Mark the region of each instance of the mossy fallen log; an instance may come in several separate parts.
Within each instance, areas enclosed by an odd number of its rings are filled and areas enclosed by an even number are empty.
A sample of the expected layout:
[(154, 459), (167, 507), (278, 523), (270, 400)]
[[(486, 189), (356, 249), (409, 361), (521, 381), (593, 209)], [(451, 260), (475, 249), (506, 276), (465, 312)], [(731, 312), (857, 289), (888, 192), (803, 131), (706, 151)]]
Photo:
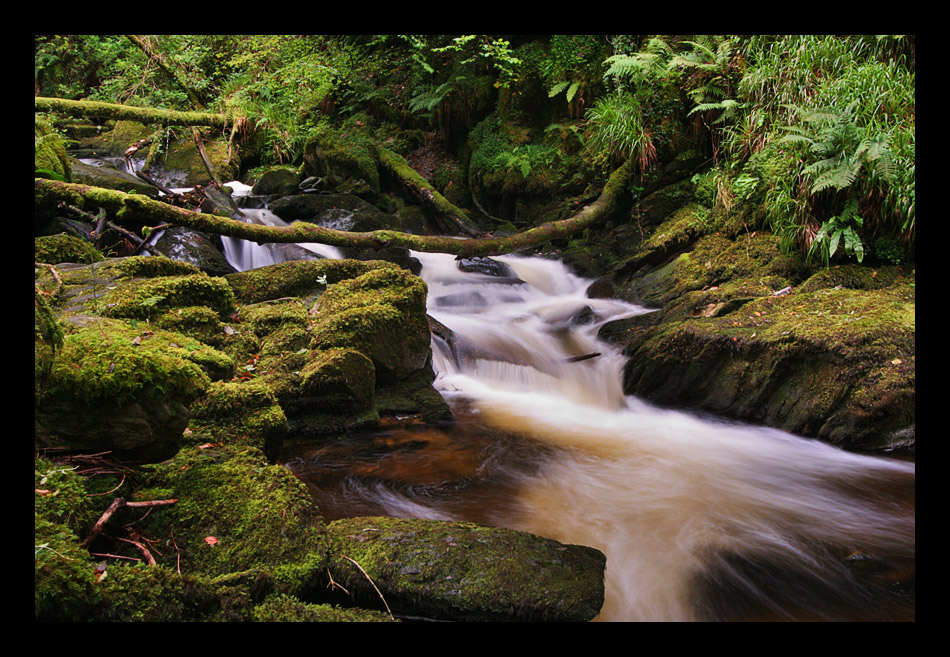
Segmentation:
[(228, 116), (203, 112), (187, 112), (139, 107), (85, 100), (80, 101), (45, 97), (35, 97), (35, 112), (54, 112), (76, 116), (120, 120), (135, 121), (145, 124), (196, 126), (205, 126), (223, 128), (228, 124)]
[(44, 179), (35, 179), (35, 204), (48, 206), (63, 203), (79, 208), (94, 209), (101, 207), (117, 214), (118, 220), (133, 218), (139, 222), (170, 223), (214, 234), (264, 243), (299, 243), (314, 242), (333, 246), (375, 249), (397, 246), (424, 252), (441, 252), (465, 257), (499, 255), (539, 246), (551, 240), (570, 236), (590, 226), (620, 207), (626, 195), (628, 179), (634, 169), (631, 159), (612, 174), (599, 198), (570, 218), (541, 225), (504, 238), (460, 239), (449, 237), (415, 235), (388, 230), (380, 230), (359, 233), (336, 230), (299, 221), (285, 227), (257, 225), (218, 216), (189, 211), (138, 195)]

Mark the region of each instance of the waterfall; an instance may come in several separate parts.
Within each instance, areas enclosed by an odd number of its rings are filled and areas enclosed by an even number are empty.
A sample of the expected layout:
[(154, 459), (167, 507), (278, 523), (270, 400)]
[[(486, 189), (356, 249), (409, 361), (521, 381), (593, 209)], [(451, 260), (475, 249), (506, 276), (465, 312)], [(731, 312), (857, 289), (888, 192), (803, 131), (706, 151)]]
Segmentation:
[[(509, 269), (503, 277), (459, 270), (454, 256), (416, 253), (429, 289), (428, 313), (451, 330), (451, 338), (432, 336), (435, 385), (452, 405), (458, 418), (455, 428), (407, 428), (406, 449), (399, 449), (398, 433), (381, 430), (385, 437), (359, 436), (289, 456), (285, 463), (314, 490), (322, 512), (332, 515), (385, 515), (474, 521), (527, 531), (566, 543), (590, 545), (606, 553), (605, 603), (598, 621), (770, 620), (913, 620), (914, 599), (891, 581), (913, 581), (915, 553), (915, 464), (898, 460), (854, 454), (782, 431), (661, 409), (622, 393), (621, 376), (624, 359), (616, 348), (597, 339), (597, 331), (605, 322), (648, 312), (645, 308), (615, 300), (587, 298), (587, 282), (553, 260), (508, 256), (493, 259)], [(255, 262), (253, 255), (234, 255), (243, 266)]]
[[(434, 339), (436, 383), (447, 397), (463, 397), (486, 426), (556, 447), (559, 454), (536, 471), (520, 475), (517, 510), (500, 520), (508, 526), (571, 543), (591, 545), (607, 553), (606, 598), (601, 620), (794, 619), (865, 619), (904, 613), (883, 610), (876, 585), (856, 578), (845, 557), (868, 554), (897, 563), (913, 563), (915, 551), (914, 464), (859, 455), (776, 430), (713, 420), (653, 407), (619, 390), (623, 359), (613, 348), (597, 341), (596, 329), (607, 321), (648, 311), (619, 301), (587, 299), (584, 294), (587, 284), (553, 260), (500, 257), (526, 283), (512, 286), (491, 285), (481, 276), (452, 273), (449, 257), (419, 255), (430, 290), (429, 312), (469, 342), (509, 362), (453, 357), (442, 341)], [(577, 363), (570, 357), (591, 352), (601, 355)], [(460, 303), (439, 303), (449, 295)], [(889, 488), (900, 494), (887, 498)]]
[[(242, 271), (283, 262), (285, 259), (280, 252), (282, 245), (278, 244), (259, 244), (236, 238), (222, 237), (224, 252), (227, 259), (238, 271)], [(246, 222), (270, 226), (285, 226), (289, 225), (268, 209), (242, 209), (243, 218)], [(298, 246), (326, 258), (340, 259), (341, 255), (339, 250), (335, 247), (314, 243), (299, 243)]]

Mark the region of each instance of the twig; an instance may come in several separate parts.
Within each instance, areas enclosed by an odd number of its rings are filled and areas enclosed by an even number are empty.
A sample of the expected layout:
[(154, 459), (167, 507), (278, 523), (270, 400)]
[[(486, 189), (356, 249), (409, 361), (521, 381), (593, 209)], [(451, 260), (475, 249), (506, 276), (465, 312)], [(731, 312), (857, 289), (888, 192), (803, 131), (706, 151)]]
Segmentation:
[(120, 482), (117, 486), (110, 490), (102, 493), (94, 494), (87, 494), (87, 497), (107, 495), (119, 489), (124, 483), (125, 477), (126, 479), (126, 474), (122, 473), (122, 478)]
[(141, 559), (133, 557), (129, 557), (121, 555), (117, 555), (106, 553), (89, 553), (93, 556), (111, 558), (123, 559), (133, 561), (141, 561)]
[(147, 501), (139, 502), (127, 502), (124, 498), (120, 497), (114, 500), (96, 522), (85, 539), (80, 543), (80, 547), (86, 548), (104, 528), (116, 511), (125, 506), (132, 508), (140, 508), (169, 505), (177, 502), (177, 499)]
[(144, 544), (134, 540), (126, 539), (119, 537), (113, 537), (117, 540), (132, 544), (134, 546), (142, 553), (145, 558), (146, 562), (150, 565), (155, 565), (156, 561)]
[(363, 574), (371, 584), (376, 591), (386, 608), (387, 612), (394, 621), (395, 619), (384, 597), (372, 579), (360, 565), (353, 559), (345, 555), (341, 555), (343, 559), (347, 560), (354, 564)]
[(56, 282), (56, 285), (52, 291), (47, 293), (50, 296), (55, 297), (58, 293), (63, 284), (63, 282), (54, 265), (51, 264), (35, 262), (35, 266), (42, 266), (48, 269)]

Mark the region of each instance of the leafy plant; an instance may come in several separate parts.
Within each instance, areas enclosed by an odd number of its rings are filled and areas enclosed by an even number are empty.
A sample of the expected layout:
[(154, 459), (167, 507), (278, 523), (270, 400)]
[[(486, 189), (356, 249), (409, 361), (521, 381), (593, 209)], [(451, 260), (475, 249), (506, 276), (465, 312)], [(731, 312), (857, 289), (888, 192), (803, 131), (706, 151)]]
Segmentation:
[(655, 159), (656, 151), (650, 132), (646, 129), (642, 106), (636, 97), (623, 89), (599, 98), (587, 112), (589, 135), (587, 142), (589, 148), (595, 153), (602, 153), (602, 157), (625, 159), (632, 156), (638, 158), (641, 170), (645, 170)]
[(863, 244), (855, 228), (863, 225), (863, 219), (858, 213), (858, 200), (851, 198), (841, 213), (824, 222), (813, 239), (808, 252), (809, 259), (818, 254), (827, 267), (839, 246), (843, 245), (845, 252), (859, 262), (863, 262), (864, 252)]

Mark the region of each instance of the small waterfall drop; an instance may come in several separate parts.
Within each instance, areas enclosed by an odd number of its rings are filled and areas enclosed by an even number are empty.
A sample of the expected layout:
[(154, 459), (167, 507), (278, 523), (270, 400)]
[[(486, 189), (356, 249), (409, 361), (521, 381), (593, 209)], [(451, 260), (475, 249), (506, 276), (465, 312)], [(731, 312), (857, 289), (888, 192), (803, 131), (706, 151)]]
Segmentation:
[[(280, 244), (258, 244), (240, 239), (228, 237), (222, 237), (222, 242), (226, 258), (238, 271), (242, 271), (279, 263), (284, 261), (284, 257), (279, 253)], [(242, 209), (243, 221), (268, 226), (286, 226), (289, 225), (272, 212), (266, 209)], [(314, 243), (300, 243), (296, 245), (326, 258), (337, 259), (341, 258), (340, 251), (335, 247)], [(234, 219), (242, 219), (239, 215)]]

